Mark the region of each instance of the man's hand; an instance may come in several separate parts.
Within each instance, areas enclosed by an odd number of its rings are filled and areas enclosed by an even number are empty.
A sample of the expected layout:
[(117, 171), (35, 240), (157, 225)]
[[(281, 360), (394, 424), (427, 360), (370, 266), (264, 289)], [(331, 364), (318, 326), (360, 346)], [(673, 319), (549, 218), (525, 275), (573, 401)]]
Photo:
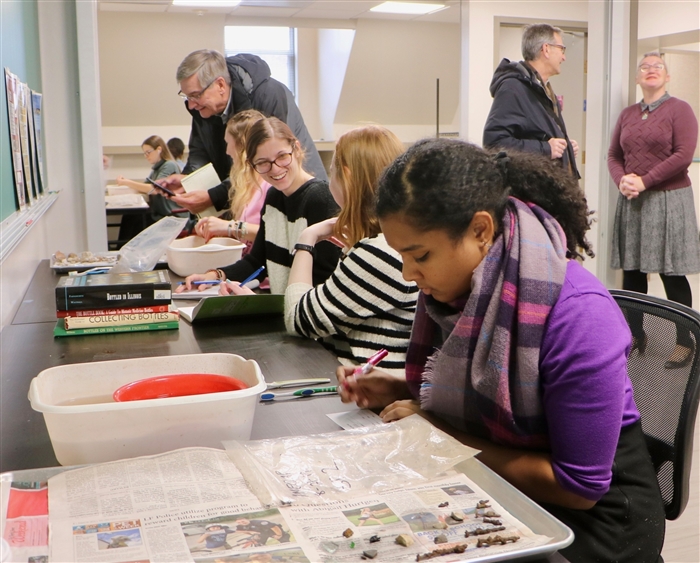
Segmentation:
[[(159, 179), (158, 183), (168, 188), (172, 191), (176, 193), (184, 193), (184, 189), (181, 183), (182, 178), (186, 176), (182, 174), (173, 174), (165, 178)], [(163, 196), (169, 197), (169, 194), (159, 191)]]
[(576, 140), (571, 139), (570, 141), (573, 149), (574, 155), (576, 157), (578, 156), (579, 152), (579, 146)]
[(182, 193), (170, 198), (182, 207), (187, 209), (194, 214), (198, 213), (212, 206), (211, 198), (206, 190), (194, 191), (186, 193)]
[(561, 138), (551, 138), (548, 142), (550, 146), (551, 152), (551, 158), (556, 159), (561, 158), (566, 150), (567, 144), (566, 140)]

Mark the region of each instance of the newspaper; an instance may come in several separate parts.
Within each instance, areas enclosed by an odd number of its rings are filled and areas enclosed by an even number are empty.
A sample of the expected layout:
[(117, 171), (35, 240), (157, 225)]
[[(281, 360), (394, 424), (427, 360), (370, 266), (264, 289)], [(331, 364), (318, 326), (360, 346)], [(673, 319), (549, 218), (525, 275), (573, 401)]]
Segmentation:
[[(544, 545), (550, 538), (534, 534), (462, 473), (451, 472), (431, 482), (324, 504), (296, 503), (290, 506), (266, 507), (261, 504), (225, 451), (206, 448), (187, 448), (163, 454), (96, 465), (65, 472), (49, 479), (50, 562), (164, 562), (195, 561), (209, 563), (331, 562), (356, 561), (376, 549), (375, 561), (415, 561), (418, 554), (465, 545), (465, 552), (441, 557), (440, 561), (467, 560)], [(504, 538), (518, 536), (518, 541), (482, 548), (476, 543), (498, 535)], [(404, 535), (414, 542), (408, 547), (395, 543), (398, 535)], [(476, 532), (479, 527), (484, 534), (465, 537), (465, 532)], [(435, 544), (436, 537), (448, 543)]]

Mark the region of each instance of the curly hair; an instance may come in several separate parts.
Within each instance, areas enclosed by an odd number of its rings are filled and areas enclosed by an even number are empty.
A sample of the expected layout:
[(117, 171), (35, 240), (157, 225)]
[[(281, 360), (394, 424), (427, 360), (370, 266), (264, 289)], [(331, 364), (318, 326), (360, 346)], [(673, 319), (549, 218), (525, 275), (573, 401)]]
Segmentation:
[(557, 220), (566, 234), (569, 257), (583, 258), (580, 250), (590, 257), (595, 256), (586, 236), (592, 222), (585, 197), (576, 180), (552, 160), (532, 153), (489, 151), (465, 142), (445, 139), (424, 139), (413, 145), (386, 170), (380, 180), (376, 203), (377, 216), (381, 219), (396, 214), (402, 214), (410, 220), (413, 227), (420, 231), (443, 230), (455, 241), (464, 236), (476, 211), (489, 211), (498, 228), (510, 195), (543, 208)]

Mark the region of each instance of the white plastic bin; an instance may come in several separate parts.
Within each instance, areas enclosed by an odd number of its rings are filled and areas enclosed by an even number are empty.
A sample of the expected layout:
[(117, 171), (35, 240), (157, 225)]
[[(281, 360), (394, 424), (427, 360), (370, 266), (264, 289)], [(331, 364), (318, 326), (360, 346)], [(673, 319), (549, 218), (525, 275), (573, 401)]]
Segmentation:
[[(218, 353), (144, 358), (65, 365), (44, 370), (31, 381), (29, 396), (32, 408), (43, 414), (56, 457), (63, 466), (103, 462), (164, 452), (183, 447), (196, 446), (221, 447), (221, 440), (249, 440), (258, 396), (267, 387), (257, 362), (231, 354)], [(226, 375), (242, 380), (248, 385), (248, 389), (220, 393), (126, 402), (92, 402), (86, 405), (79, 402), (107, 400), (117, 388), (130, 382), (153, 376), (179, 373), (212, 373)]]
[(237, 240), (223, 237), (216, 237), (205, 243), (204, 238), (197, 236), (190, 236), (175, 240), (165, 249), (169, 268), (175, 273), (183, 277), (198, 273), (203, 273), (210, 269), (219, 268), (235, 263), (241, 258), (245, 245)]

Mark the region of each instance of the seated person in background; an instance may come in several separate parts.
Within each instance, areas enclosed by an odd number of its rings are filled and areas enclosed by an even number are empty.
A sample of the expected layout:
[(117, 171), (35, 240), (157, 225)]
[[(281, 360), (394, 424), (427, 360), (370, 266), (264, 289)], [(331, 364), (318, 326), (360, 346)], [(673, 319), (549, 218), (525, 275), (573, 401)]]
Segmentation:
[[(116, 180), (118, 185), (124, 185), (145, 194), (149, 194), (149, 205), (151, 212), (150, 216), (145, 225), (141, 217), (133, 215), (123, 215), (119, 235), (119, 240), (129, 240), (146, 227), (164, 217), (172, 215), (186, 218), (190, 217), (188, 211), (173, 214), (172, 210), (177, 209), (179, 205), (156, 192), (152, 183), (132, 181), (120, 175)], [(165, 178), (178, 171), (178, 167), (173, 158), (165, 142), (160, 136), (152, 135), (142, 142), (142, 149), (144, 156), (151, 165), (152, 169), (147, 179), (158, 181)]]
[(421, 287), (406, 363), (406, 380), (374, 370), (357, 379), (350, 367), (337, 368), (342, 401), (380, 409), (386, 423), (417, 413), (469, 446), (482, 450), (476, 457), (574, 530), (576, 540), (561, 553), (571, 562), (609, 561), (639, 563), (660, 561), (666, 518), (655, 472), (648, 453), (626, 366), (632, 338), (623, 314), (602, 284), (577, 261), (580, 250), (593, 255), (585, 235), (591, 224), (586, 201), (574, 178), (554, 162), (530, 153), (494, 154), (460, 141), (431, 139), (418, 142), (388, 168), (379, 183), (376, 211), (388, 244), (402, 255), (404, 276)]
[(187, 162), (183, 159), (185, 147), (184, 143), (179, 137), (173, 137), (167, 141), (167, 146), (170, 151), (173, 158), (176, 163), (179, 167), (181, 172), (184, 168)]
[(247, 166), (245, 147), (246, 137), (252, 125), (264, 117), (258, 110), (246, 110), (233, 116), (228, 122), (225, 137), (228, 155), (232, 158), (230, 196), (232, 221), (214, 217), (203, 217), (195, 227), (195, 233), (209, 241), (212, 237), (232, 237), (246, 244), (245, 256), (251, 249), (259, 228), (261, 212), (269, 186), (252, 167)]
[[(271, 293), (282, 294), (286, 288), (292, 260), (291, 252), (303, 229), (335, 215), (338, 210), (329, 190), (327, 182), (316, 178), (303, 169), (304, 154), (299, 142), (285, 123), (274, 117), (260, 119), (250, 129), (246, 142), (247, 165), (258, 173), (263, 180), (271, 184), (266, 196), (259, 229), (250, 252), (234, 264), (187, 277), (184, 284), (178, 287), (178, 291), (191, 290), (193, 281), (212, 280), (232, 280), (220, 285), (221, 294), (231, 294), (239, 283), (263, 266), (267, 268), (266, 272), (260, 274), (258, 280), (269, 276)], [(331, 243), (326, 241), (319, 243), (313, 269), (312, 281), (315, 286), (328, 278), (335, 268), (339, 259), (340, 249)]]
[[(321, 340), (323, 345), (335, 353), (344, 365), (363, 363), (384, 347), (390, 354), (378, 365), (385, 371), (403, 376), (406, 354), (418, 291), (414, 282), (405, 282), (401, 274), (402, 264), (400, 255), (387, 244), (374, 211), (374, 198), (378, 179), (383, 170), (404, 150), (402, 143), (392, 132), (382, 127), (372, 125), (347, 132), (338, 139), (331, 167), (330, 190), (341, 211), (337, 219), (329, 219), (306, 228), (299, 237), (285, 295), (285, 321), (288, 333)], [(322, 284), (314, 287), (312, 277), (316, 244), (334, 236), (347, 248), (345, 255), (329, 279)]]
[[(230, 168), (224, 140), (225, 126), (229, 119), (238, 112), (249, 109), (255, 109), (267, 116), (276, 117), (288, 125), (306, 155), (307, 169), (318, 179), (327, 181), (327, 175), (320, 157), (291, 91), (282, 83), (271, 77), (270, 68), (264, 60), (254, 54), (239, 54), (225, 58), (219, 51), (202, 49), (191, 53), (182, 61), (177, 70), (176, 77), (185, 106), (192, 118), (187, 165), (182, 174), (189, 174), (211, 162), (221, 179), (227, 178)], [(178, 194), (175, 198), (178, 204), (196, 213), (213, 205), (218, 211), (230, 207), (228, 200), (228, 179), (209, 190)], [(166, 185), (176, 192), (181, 189), (181, 174), (168, 178)]]

